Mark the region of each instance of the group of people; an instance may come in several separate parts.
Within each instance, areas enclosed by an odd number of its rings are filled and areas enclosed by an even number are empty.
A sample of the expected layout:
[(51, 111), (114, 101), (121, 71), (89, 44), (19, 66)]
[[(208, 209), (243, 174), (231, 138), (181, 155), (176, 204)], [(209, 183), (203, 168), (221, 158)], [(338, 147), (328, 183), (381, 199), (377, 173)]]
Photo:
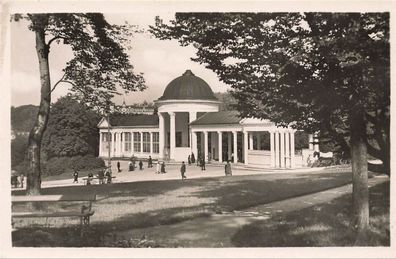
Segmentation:
[[(97, 176), (98, 181), (99, 179), (99, 184), (111, 183), (112, 179), (112, 175), (111, 166), (109, 166), (102, 170), (98, 171)], [(165, 162), (157, 161), (156, 170), (156, 174), (166, 174), (166, 169)], [(183, 180), (187, 179), (186, 174), (186, 165), (184, 161), (183, 161), (180, 168), (180, 171), (182, 179)], [(197, 160), (197, 165), (201, 166), (201, 170), (206, 170), (205, 164), (205, 160), (203, 156), (199, 156)], [(232, 171), (230, 161), (228, 160), (225, 166), (225, 175), (227, 176), (232, 175)], [(134, 171), (134, 166), (136, 162), (136, 157), (132, 156), (129, 162), (129, 171)], [(192, 154), (188, 156), (188, 165), (195, 164), (196, 160), (193, 152)], [(73, 183), (78, 183), (79, 174), (79, 170), (74, 170), (73, 177)], [(93, 173), (89, 172), (87, 179), (87, 185), (91, 185), (91, 183), (94, 177)], [(148, 168), (153, 168), (153, 162), (151, 156), (149, 156), (148, 163)], [(121, 172), (121, 166), (119, 160), (117, 163), (117, 168), (118, 172)], [(140, 159), (139, 164), (140, 171), (143, 169), (143, 163)], [(22, 186), (23, 188), (23, 181)]]
[[(136, 167), (136, 158), (133, 154), (128, 164), (128, 167), (129, 171), (134, 171)], [(151, 157), (150, 155), (147, 161), (147, 168), (152, 168), (153, 166), (153, 162)], [(139, 166), (139, 170), (143, 170), (143, 162), (141, 159), (138, 164)], [(118, 160), (117, 164), (118, 172), (121, 172), (120, 166), (120, 162)]]
[[(99, 182), (99, 184), (103, 184), (107, 183), (108, 184), (112, 183), (112, 173), (111, 166), (110, 166), (103, 169), (99, 170), (96, 176)], [(92, 172), (89, 172), (86, 179), (86, 185), (91, 185), (92, 182), (94, 178), (94, 176)], [(78, 183), (79, 176), (79, 172), (76, 168), (73, 173), (73, 183)]]
[(162, 174), (166, 173), (165, 164), (164, 160), (163, 162), (157, 161), (156, 172), (158, 174)]
[(11, 185), (15, 188), (19, 187), (22, 188), (24, 187), (24, 175), (22, 174), (18, 175), (12, 175), (11, 178)]

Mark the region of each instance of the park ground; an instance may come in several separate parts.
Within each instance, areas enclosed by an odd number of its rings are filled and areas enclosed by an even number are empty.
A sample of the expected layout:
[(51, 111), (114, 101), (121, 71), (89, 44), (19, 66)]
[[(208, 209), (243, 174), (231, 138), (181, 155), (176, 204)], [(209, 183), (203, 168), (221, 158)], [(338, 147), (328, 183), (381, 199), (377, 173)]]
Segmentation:
[[(356, 234), (349, 219), (352, 213), (351, 182), (351, 170), (348, 166), (312, 169), (278, 170), (248, 169), (236, 166), (231, 177), (224, 176), (224, 168), (208, 164), (206, 172), (195, 166), (187, 166), (187, 180), (182, 182), (179, 171), (179, 165), (167, 165), (167, 174), (155, 174), (155, 168), (127, 172), (122, 164), (123, 172), (117, 173), (113, 167), (113, 173), (117, 178), (113, 184), (84, 186), (81, 182), (74, 185), (70, 176), (58, 177), (43, 182), (43, 194), (94, 193), (98, 196), (94, 206), (95, 213), (91, 220), (91, 226), (81, 239), (78, 219), (24, 219), (16, 222), (12, 237), (14, 246), (47, 246), (164, 247), (255, 247), (304, 246), (353, 246)], [(370, 238), (368, 246), (390, 246), (389, 224), (389, 180), (388, 176), (371, 174), (370, 183)], [(70, 203), (58, 207), (52, 206), (48, 209), (60, 210), (70, 208)], [(24, 190), (14, 190), (13, 195), (23, 194)]]

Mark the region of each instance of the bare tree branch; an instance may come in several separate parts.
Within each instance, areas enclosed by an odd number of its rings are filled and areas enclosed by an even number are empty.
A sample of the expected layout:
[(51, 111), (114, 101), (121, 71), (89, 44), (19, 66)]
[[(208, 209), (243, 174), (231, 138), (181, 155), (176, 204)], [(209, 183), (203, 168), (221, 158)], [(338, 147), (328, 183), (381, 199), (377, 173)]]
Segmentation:
[(64, 74), (61, 79), (57, 81), (53, 87), (52, 86), (51, 93), (55, 90), (55, 89), (59, 83), (63, 82), (63, 80), (65, 76), (65, 74)]
[(50, 40), (49, 41), (47, 44), (48, 48), (52, 42), (58, 39), (67, 39), (65, 37), (61, 36), (56, 36)]

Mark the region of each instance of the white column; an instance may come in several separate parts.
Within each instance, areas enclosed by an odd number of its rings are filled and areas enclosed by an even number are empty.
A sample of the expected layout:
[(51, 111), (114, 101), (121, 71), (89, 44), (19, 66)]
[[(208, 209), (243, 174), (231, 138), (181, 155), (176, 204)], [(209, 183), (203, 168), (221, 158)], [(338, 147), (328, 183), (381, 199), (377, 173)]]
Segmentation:
[(103, 144), (102, 141), (103, 135), (102, 137), (103, 133), (101, 132), (99, 132), (99, 156), (103, 156), (102, 152), (102, 148)]
[(275, 133), (275, 167), (280, 167), (279, 154), (279, 132), (275, 132), (274, 135)]
[(121, 134), (123, 133), (119, 132), (118, 132), (117, 136), (118, 140), (117, 153), (120, 158), (122, 152), (121, 147)]
[(208, 132), (206, 131), (204, 131), (204, 154), (203, 154), (205, 161), (208, 161)]
[(117, 134), (116, 143), (116, 151), (115, 149), (116, 153), (115, 151), (116, 156), (119, 156), (120, 154), (120, 134), (119, 132), (115, 133)]
[(134, 154), (134, 132), (131, 131), (131, 154)]
[(233, 133), (233, 137), (234, 151), (233, 149), (234, 157), (233, 162), (236, 163), (237, 163), (237, 156), (238, 158), (237, 154), (238, 156), (237, 151), (237, 132), (235, 131), (231, 132)]
[(227, 137), (228, 147), (227, 145), (228, 151), (228, 159), (231, 163), (230, 159), (231, 161), (231, 155), (232, 151), (231, 146), (232, 148), (231, 134), (232, 134), (231, 132), (227, 132)]
[(219, 162), (221, 163), (223, 162), (222, 157), (222, 132), (220, 131), (216, 132), (218, 133), (218, 152)]
[(281, 163), (281, 167), (284, 168), (285, 166), (285, 134), (282, 130), (282, 132), (280, 132), (280, 151)]
[(309, 150), (314, 150), (313, 139), (313, 134), (308, 134), (309, 148)]
[(286, 162), (285, 164), (286, 168), (290, 168), (290, 133), (291, 132), (287, 131), (285, 133), (285, 150)]
[[(195, 156), (196, 155), (193, 148), (194, 145), (196, 145), (196, 134), (194, 134), (191, 130), (191, 126), (189, 126), (190, 133), (189, 131), (190, 137), (190, 147), (192, 151), (192, 153), (193, 151)], [(196, 120), (196, 114), (198, 113), (194, 112), (189, 112), (189, 123), (190, 123), (195, 120)]]
[(160, 113), (158, 113), (159, 119), (159, 159), (163, 159), (164, 157), (164, 140), (165, 136), (164, 127), (164, 118), (162, 114)]
[(114, 143), (115, 133), (111, 132), (110, 135), (111, 133), (110, 151), (111, 149), (110, 153), (112, 158), (114, 155)]
[(150, 134), (150, 156), (152, 156), (153, 152), (153, 132), (148, 133)]
[(293, 168), (295, 167), (295, 143), (294, 132), (296, 131), (292, 131), (290, 134), (290, 153), (291, 151), (290, 155), (291, 159), (290, 157), (290, 167)]
[(193, 154), (194, 152), (194, 157), (197, 158), (197, 152), (198, 154), (197, 147), (197, 132), (192, 132), (192, 145), (191, 150)]
[(254, 150), (253, 145), (253, 133), (250, 133), (249, 136), (249, 150)]
[(246, 132), (248, 131), (244, 132), (243, 150), (244, 150), (244, 164), (248, 165), (247, 164), (249, 163), (248, 158), (248, 132)]
[[(190, 144), (191, 150), (195, 157), (197, 156), (197, 137), (196, 132), (192, 132), (190, 128)], [(189, 123), (190, 123), (195, 120), (196, 120), (197, 113), (195, 112), (189, 112)]]
[(143, 132), (140, 132), (140, 153), (143, 154)]
[(174, 155), (175, 147), (175, 113), (173, 112), (169, 112), (170, 120), (170, 159), (175, 159)]
[(275, 137), (274, 132), (270, 131), (269, 134), (270, 132), (270, 155), (271, 167), (275, 167), (276, 166), (275, 163), (276, 160), (275, 155), (276, 157), (275, 152)]

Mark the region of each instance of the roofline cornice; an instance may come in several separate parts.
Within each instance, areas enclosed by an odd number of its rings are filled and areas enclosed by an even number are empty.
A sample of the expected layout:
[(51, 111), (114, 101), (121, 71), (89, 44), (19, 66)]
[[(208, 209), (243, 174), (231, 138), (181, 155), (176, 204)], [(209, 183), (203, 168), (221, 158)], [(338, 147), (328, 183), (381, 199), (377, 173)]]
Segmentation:
[(155, 103), (161, 104), (178, 103), (208, 103), (219, 104), (223, 103), (221, 101), (200, 99), (170, 99), (162, 100), (158, 99), (153, 102)]

